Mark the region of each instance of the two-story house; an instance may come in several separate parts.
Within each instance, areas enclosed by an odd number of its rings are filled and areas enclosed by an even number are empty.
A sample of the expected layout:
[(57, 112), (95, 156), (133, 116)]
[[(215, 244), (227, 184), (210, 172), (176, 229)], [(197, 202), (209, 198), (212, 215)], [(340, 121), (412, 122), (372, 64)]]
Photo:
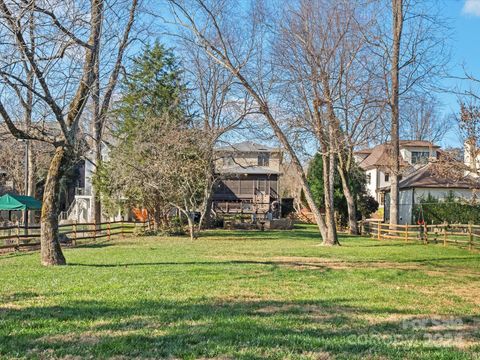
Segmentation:
[(218, 179), (213, 192), (213, 209), (218, 212), (225, 213), (253, 213), (264, 214), (278, 207), (280, 202), (279, 189), (280, 172), (283, 155), (281, 149), (269, 147), (252, 142), (248, 141), (216, 148), (215, 172)]
[[(365, 171), (367, 179), (367, 189), (370, 195), (376, 199), (382, 207), (384, 200), (384, 188), (390, 186), (391, 182), (390, 177), (392, 166), (392, 158), (391, 154), (392, 148), (390, 143), (384, 143), (376, 146), (372, 148), (356, 151), (354, 155), (357, 162), (361, 168)], [(405, 176), (420, 167), (428, 163), (429, 159), (437, 159), (438, 155), (439, 147), (428, 141), (412, 140), (400, 140), (400, 156), (401, 154), (400, 165), (402, 174), (400, 176)]]

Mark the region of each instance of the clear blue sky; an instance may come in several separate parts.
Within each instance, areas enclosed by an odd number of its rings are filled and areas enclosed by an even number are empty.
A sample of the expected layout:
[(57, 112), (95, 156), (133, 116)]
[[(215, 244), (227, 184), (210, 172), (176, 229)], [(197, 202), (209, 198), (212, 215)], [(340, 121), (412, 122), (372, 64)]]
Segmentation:
[[(445, 7), (445, 16), (451, 19), (452, 32), (450, 41), (452, 55), (451, 62), (451, 69), (452, 75), (459, 76), (463, 75), (463, 67), (480, 80), (480, 0), (445, 0), (443, 4)], [(439, 97), (443, 104), (443, 113), (447, 115), (458, 111), (457, 96), (453, 94), (440, 94)], [(441, 145), (448, 146), (459, 146), (460, 142), (457, 128), (452, 128)], [(442, 81), (444, 87), (448, 88), (461, 87), (465, 87), (467, 83), (452, 79), (446, 79)]]

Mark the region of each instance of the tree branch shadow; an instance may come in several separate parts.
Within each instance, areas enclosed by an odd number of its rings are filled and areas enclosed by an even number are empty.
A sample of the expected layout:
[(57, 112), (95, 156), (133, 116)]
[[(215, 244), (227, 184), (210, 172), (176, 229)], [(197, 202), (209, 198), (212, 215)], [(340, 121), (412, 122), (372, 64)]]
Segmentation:
[[(0, 356), (14, 357), (21, 353), (27, 357), (41, 357), (46, 355), (50, 358), (75, 356), (97, 358), (219, 358), (253, 359), (268, 358), (328, 358), (335, 357), (348, 358), (426, 358), (433, 357), (454, 358), (466, 358), (472, 351), (425, 341), (424, 334), (432, 334), (440, 338), (444, 334), (455, 334), (461, 330), (437, 329), (432, 327), (420, 329), (405, 327), (405, 320), (413, 316), (407, 312), (388, 307), (374, 308), (349, 306), (347, 298), (333, 301), (242, 301), (226, 302), (218, 300), (184, 301), (150, 300), (146, 299), (121, 305), (117, 302), (87, 301), (77, 301), (55, 306), (34, 306), (22, 308), (0, 308), (2, 323), (0, 330)], [(479, 319), (462, 318), (467, 325)], [(23, 331), (12, 331), (21, 327)]]

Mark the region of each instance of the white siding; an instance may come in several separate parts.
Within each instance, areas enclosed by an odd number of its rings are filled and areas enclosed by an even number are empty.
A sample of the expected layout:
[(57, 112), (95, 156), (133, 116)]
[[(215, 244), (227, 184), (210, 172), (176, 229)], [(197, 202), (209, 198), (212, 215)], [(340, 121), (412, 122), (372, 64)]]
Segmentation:
[[(376, 193), (377, 187), (377, 169), (366, 170), (367, 182), (366, 187), (369, 195), (375, 198), (377, 197)], [(368, 182), (368, 178), (370, 178), (370, 182)]]
[(391, 185), (390, 178), (391, 180), (390, 176), (388, 181), (385, 181), (385, 175), (386, 173), (391, 174), (387, 171), (383, 170), (379, 170), (379, 184), (378, 188), (381, 188), (386, 187)]
[(412, 189), (408, 189), (404, 190), (399, 191), (399, 224), (411, 224), (412, 216), (412, 208), (413, 210), (412, 201)]

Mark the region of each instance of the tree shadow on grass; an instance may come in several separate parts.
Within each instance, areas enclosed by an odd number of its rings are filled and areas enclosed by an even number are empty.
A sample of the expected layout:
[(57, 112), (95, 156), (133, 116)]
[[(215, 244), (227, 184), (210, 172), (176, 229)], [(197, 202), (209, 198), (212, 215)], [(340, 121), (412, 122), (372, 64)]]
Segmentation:
[(257, 230), (247, 230), (243, 231), (233, 230), (211, 230), (200, 234), (200, 238), (212, 240), (208, 238), (217, 238), (217, 240), (241, 239), (250, 241), (253, 240), (315, 240), (319, 242), (323, 241), (322, 240), (319, 232), (311, 231), (301, 229), (296, 229), (292, 230), (267, 230), (263, 231)]
[[(141, 300), (134, 302), (121, 302), (117, 301), (74, 301), (56, 306), (35, 306), (20, 308), (0, 307), (0, 357), (60, 358), (76, 356), (82, 358), (202, 358), (271, 359), (294, 358), (316, 359), (341, 358), (394, 358), (398, 359), (415, 358), (472, 358), (473, 350), (438, 346), (444, 338), (465, 339), (465, 328), (445, 329), (427, 325), (419, 330), (405, 321), (409, 314), (393, 308), (350, 307), (346, 298), (334, 301), (240, 301), (226, 302), (218, 300), (178, 301), (156, 300)], [(476, 319), (462, 318), (463, 324), (470, 325)], [(436, 341), (428, 343), (426, 334), (430, 334)]]
[(103, 241), (105, 242), (100, 242), (92, 243), (94, 242), (82, 244), (81, 243), (75, 246), (69, 248), (72, 249), (80, 249), (91, 248), (93, 249), (110, 247), (118, 245), (119, 244), (111, 242)]

